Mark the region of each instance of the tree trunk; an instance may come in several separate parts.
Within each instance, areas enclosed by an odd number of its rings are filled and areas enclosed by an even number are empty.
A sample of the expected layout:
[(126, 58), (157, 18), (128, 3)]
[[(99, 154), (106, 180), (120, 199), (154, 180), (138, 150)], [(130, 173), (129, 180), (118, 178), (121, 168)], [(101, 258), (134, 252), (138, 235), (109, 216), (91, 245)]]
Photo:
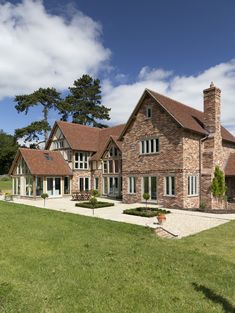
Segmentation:
[[(44, 116), (44, 121), (47, 122), (48, 122), (48, 108), (44, 106), (43, 112)], [(45, 145), (48, 139), (48, 132), (46, 129), (44, 132), (44, 135)]]

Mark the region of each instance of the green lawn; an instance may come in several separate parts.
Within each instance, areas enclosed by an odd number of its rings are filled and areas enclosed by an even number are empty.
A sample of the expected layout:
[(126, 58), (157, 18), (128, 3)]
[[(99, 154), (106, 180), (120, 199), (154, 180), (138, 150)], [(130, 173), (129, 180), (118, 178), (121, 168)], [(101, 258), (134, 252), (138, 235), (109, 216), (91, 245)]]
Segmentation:
[(235, 221), (197, 235), (180, 240), (169, 240), (157, 238), (150, 229), (131, 225), (82, 216), (52, 211), (10, 203), (0, 202), (0, 313), (21, 313), (114, 313), (182, 313), (235, 312)]
[(0, 180), (0, 190), (2, 190), (3, 192), (10, 191), (11, 193), (12, 189), (12, 184), (11, 180), (7, 181), (4, 181)]

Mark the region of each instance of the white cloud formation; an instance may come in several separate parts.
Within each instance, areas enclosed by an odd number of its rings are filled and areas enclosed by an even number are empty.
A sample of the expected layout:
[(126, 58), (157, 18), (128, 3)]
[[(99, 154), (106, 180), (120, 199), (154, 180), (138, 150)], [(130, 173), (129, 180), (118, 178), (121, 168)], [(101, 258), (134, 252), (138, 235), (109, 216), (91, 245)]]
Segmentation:
[(209, 87), (211, 81), (222, 90), (222, 123), (234, 133), (235, 133), (235, 60), (231, 60), (231, 61), (214, 66), (195, 76), (177, 76), (172, 72), (161, 69), (151, 69), (146, 66), (141, 69), (137, 81), (131, 84), (125, 84), (114, 86), (107, 80), (103, 82), (103, 104), (112, 108), (111, 114), (112, 122), (117, 123), (126, 122), (139, 99), (145, 88), (149, 88), (200, 110), (203, 110), (203, 90)]
[(17, 4), (12, 4), (8, 2), (0, 5), (0, 99), (7, 96), (13, 96), (17, 94), (30, 92), (41, 87), (53, 86), (59, 89), (65, 89), (84, 73), (88, 73), (95, 76), (99, 69), (104, 67), (110, 56), (110, 51), (103, 46), (100, 38), (102, 31), (100, 24), (94, 21), (77, 10), (73, 10), (73, 14), (69, 18), (50, 14), (46, 11), (42, 1), (36, 0), (26, 0)]

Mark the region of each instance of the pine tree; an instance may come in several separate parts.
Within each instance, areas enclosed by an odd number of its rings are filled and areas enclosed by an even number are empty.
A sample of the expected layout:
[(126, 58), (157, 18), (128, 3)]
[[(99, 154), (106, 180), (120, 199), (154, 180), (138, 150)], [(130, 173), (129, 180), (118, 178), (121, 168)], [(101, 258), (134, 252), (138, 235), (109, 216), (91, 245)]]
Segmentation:
[(23, 128), (16, 131), (16, 135), (17, 139), (21, 138), (26, 137), (25, 141), (33, 139), (39, 139), (38, 135), (44, 134), (44, 139), (46, 143), (48, 136), (48, 131), (50, 130), (50, 126), (48, 122), (48, 116), (49, 110), (53, 108), (59, 110), (63, 117), (64, 112), (60, 106), (61, 101), (60, 94), (55, 88), (40, 88), (31, 94), (25, 95), (20, 95), (16, 96), (14, 101), (18, 103), (15, 107), (18, 113), (23, 112), (27, 115), (30, 108), (41, 105), (42, 106), (43, 120), (31, 123), (29, 126)]
[(73, 87), (69, 87), (70, 94), (66, 97), (65, 101), (69, 106), (69, 110), (72, 117), (73, 122), (76, 123), (97, 127), (108, 127), (99, 121), (110, 119), (109, 114), (110, 109), (105, 107), (106, 106), (101, 105), (101, 88), (99, 79), (94, 79), (88, 75), (84, 75), (79, 79), (74, 81)]

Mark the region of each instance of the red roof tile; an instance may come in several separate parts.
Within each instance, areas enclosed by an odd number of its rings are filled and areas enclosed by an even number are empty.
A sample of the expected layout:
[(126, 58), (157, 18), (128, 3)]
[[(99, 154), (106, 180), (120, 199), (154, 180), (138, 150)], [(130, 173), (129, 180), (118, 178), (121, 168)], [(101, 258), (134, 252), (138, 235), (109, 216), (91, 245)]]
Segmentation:
[[(148, 89), (146, 89), (128, 121), (124, 130), (121, 135), (121, 139), (125, 133), (134, 116), (135, 116), (138, 111), (144, 97), (148, 94), (168, 112), (178, 123), (180, 125), (184, 128), (191, 131), (196, 132), (202, 135), (206, 135), (208, 134), (204, 127), (204, 113), (198, 110), (177, 101), (170, 98)], [(221, 134), (223, 140), (235, 143), (235, 137), (227, 130), (221, 125)]]
[[(198, 110), (165, 96), (150, 90), (148, 90), (151, 95), (178, 121), (181, 125), (183, 127), (190, 130), (203, 134), (207, 134), (206, 130), (204, 128), (204, 113)], [(225, 140), (235, 142), (235, 137), (227, 130), (222, 126), (221, 127), (221, 133), (223, 140)]]
[(113, 127), (101, 129), (99, 137), (99, 145), (96, 153), (92, 156), (91, 160), (99, 160), (101, 157), (107, 144), (111, 137), (112, 137), (115, 142), (121, 151), (121, 143), (118, 139), (125, 126), (125, 124), (121, 124), (123, 125), (118, 125)]
[(41, 150), (30, 149), (24, 148), (20, 148), (19, 150), (29, 169), (31, 174), (33, 175), (37, 175), (58, 176), (58, 175), (65, 176), (70, 176), (72, 175), (72, 171), (67, 163), (64, 159), (60, 152), (55, 151)]
[(61, 130), (64, 135), (70, 146), (73, 150), (88, 151), (92, 151), (96, 152), (98, 148), (99, 144), (99, 140), (100, 128), (91, 127), (78, 124), (74, 123), (65, 122), (61, 121), (57, 121), (56, 123)]

